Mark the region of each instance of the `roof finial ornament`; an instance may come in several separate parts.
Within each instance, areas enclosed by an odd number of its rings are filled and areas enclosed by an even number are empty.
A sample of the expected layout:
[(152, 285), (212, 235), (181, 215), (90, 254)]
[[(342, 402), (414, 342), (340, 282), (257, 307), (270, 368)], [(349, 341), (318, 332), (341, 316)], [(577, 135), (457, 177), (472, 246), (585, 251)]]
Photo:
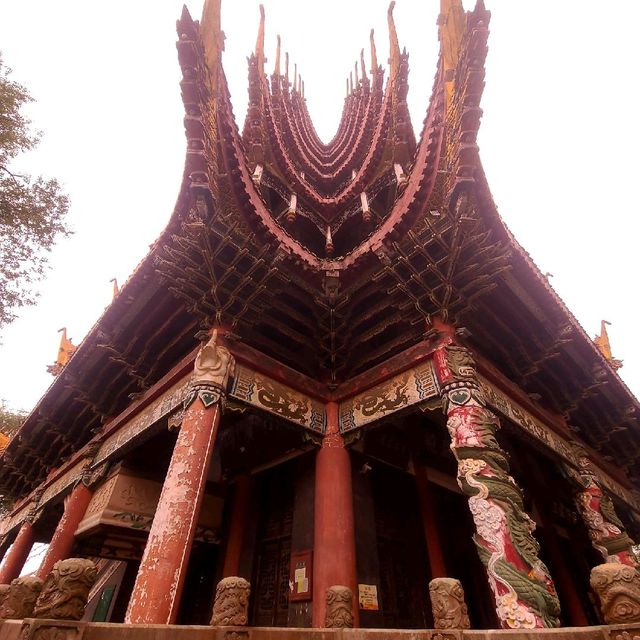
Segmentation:
[(108, 282), (113, 283), (113, 287), (112, 300), (115, 300), (119, 293), (119, 289), (118, 285), (117, 280), (116, 278), (113, 278)]
[(280, 68), (281, 52), (281, 39), (280, 35), (277, 35), (277, 45), (275, 62), (274, 73), (275, 76), (280, 76), (281, 74)]
[(204, 48), (206, 65), (215, 90), (217, 82), (218, 74), (221, 62), (221, 53), (224, 49), (224, 33), (221, 28), (221, 0), (205, 0), (200, 25), (200, 33)]
[(256, 44), (255, 56), (256, 55), (258, 69), (261, 74), (264, 74), (264, 68), (265, 58), (264, 53), (265, 31), (265, 14), (264, 7), (261, 3), (259, 6), (260, 16), (260, 20)]
[(354, 65), (355, 74), (355, 85), (357, 89), (359, 82), (358, 65), (357, 60)]
[(288, 52), (285, 52), (285, 86), (288, 93), (289, 87), (289, 56)]
[(400, 63), (400, 51), (396, 27), (393, 16), (393, 12), (395, 5), (395, 0), (391, 0), (387, 14), (390, 44), (390, 56), (389, 60), (390, 68), (390, 78), (391, 82), (395, 81), (398, 74)]
[(55, 362), (51, 365), (47, 365), (47, 371), (54, 376), (58, 376), (66, 365), (77, 348), (67, 336), (67, 330), (65, 326), (57, 331), (62, 334), (60, 340), (60, 344)]
[(354, 73), (350, 72), (349, 77), (349, 87), (350, 93), (353, 93), (353, 87), (354, 89), (353, 80), (353, 74)]
[(460, 54), (461, 43), (466, 24), (465, 12), (461, 0), (440, 0), (440, 14), (438, 19), (439, 31), (439, 37), (444, 66), (446, 95), (447, 105), (452, 101), (454, 89), (454, 77)]
[(366, 77), (366, 67), (364, 59), (364, 48), (362, 48), (360, 53), (360, 57), (361, 73), (363, 81), (365, 81)]
[(297, 63), (294, 63), (294, 73), (293, 88), (293, 92), (294, 94), (297, 90), (297, 78), (298, 74), (297, 69)]
[(377, 56), (374, 35), (374, 29), (372, 28), (370, 32), (370, 38), (371, 60), (371, 73), (372, 75), (376, 73), (378, 68)]
[(622, 367), (623, 362), (613, 357), (607, 330), (606, 329), (606, 325), (612, 324), (608, 321), (602, 319), (601, 324), (601, 328), (600, 335), (595, 336), (594, 343), (600, 352), (614, 370), (616, 370)]

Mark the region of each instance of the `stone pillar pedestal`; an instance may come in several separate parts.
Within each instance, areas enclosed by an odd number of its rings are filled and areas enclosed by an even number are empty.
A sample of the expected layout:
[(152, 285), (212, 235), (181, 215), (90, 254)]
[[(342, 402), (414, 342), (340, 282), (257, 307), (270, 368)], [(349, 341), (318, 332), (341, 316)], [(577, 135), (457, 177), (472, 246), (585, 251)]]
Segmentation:
[(36, 574), (40, 578), (44, 580), (58, 561), (68, 558), (72, 555), (75, 538), (75, 532), (85, 513), (91, 499), (93, 492), (80, 481), (65, 500), (64, 512), (53, 536), (48, 549)]
[(236, 480), (230, 524), (226, 548), (223, 570), (223, 577), (237, 576), (239, 572), (240, 559), (242, 551), (245, 530), (249, 509), (250, 488), (251, 480), (250, 476), (246, 475), (239, 475)]
[(591, 571), (590, 584), (599, 597), (603, 617), (606, 624), (640, 623), (640, 575), (633, 567), (617, 563), (609, 563), (595, 566)]
[(476, 528), (474, 539), (481, 559), (486, 568), (489, 581), (496, 603), (496, 611), (502, 627), (508, 629), (528, 629), (559, 626), (560, 605), (548, 570), (538, 556), (539, 545), (532, 535), (535, 525), (524, 509), (521, 491), (510, 474), (507, 455), (500, 447), (495, 436), (499, 425), (497, 419), (488, 409), (476, 378), (474, 362), (468, 349), (451, 344), (436, 351), (434, 355), (434, 363), (442, 394), (443, 408), (447, 416), (447, 426), (451, 439), (451, 448), (458, 463), (458, 484), (469, 499), (469, 505)]
[(445, 577), (431, 580), (429, 584), (429, 589), (435, 629), (469, 629), (470, 625), (464, 593), (462, 586), (459, 580)]
[(327, 590), (334, 585), (343, 585), (351, 590), (354, 626), (358, 626), (358, 611), (355, 596), (357, 589), (354, 523), (350, 456), (344, 445), (344, 441), (339, 432), (338, 423), (338, 407), (336, 403), (328, 403), (326, 408), (327, 416), (327, 430), (316, 458), (314, 525), (313, 615), (312, 616), (312, 627), (322, 627), (326, 624)]
[(23, 619), (32, 616), (36, 601), (40, 594), (43, 584), (39, 578), (32, 576), (25, 576), (13, 580), (6, 593), (0, 606), (0, 619)]
[(163, 486), (125, 619), (126, 624), (171, 624), (175, 622), (200, 509), (204, 495), (205, 485), (221, 415), (223, 398), (233, 362), (233, 358), (227, 349), (216, 344), (217, 334), (215, 331), (210, 341), (201, 348), (196, 360), (194, 374), (185, 404), (184, 417)]
[(339, 585), (334, 585), (329, 588), (326, 593), (326, 603), (325, 628), (353, 628), (354, 624), (353, 607), (354, 600), (352, 590), (345, 586)]
[(226, 577), (218, 583), (215, 596), (211, 625), (216, 626), (246, 626), (248, 623), (248, 611), (250, 591), (250, 583), (241, 577), (233, 577)]
[(0, 584), (8, 584), (20, 575), (35, 540), (35, 535), (31, 522), (25, 521), (22, 525), (12, 546), (5, 558), (0, 571)]

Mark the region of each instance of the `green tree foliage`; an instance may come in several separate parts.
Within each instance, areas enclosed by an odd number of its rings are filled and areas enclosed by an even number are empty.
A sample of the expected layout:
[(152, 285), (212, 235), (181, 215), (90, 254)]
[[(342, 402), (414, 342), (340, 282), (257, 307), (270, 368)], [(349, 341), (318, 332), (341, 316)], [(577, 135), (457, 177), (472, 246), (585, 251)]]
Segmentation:
[(18, 410), (18, 411), (11, 410), (7, 405), (5, 400), (0, 399), (0, 433), (2, 433), (9, 437), (11, 437), (23, 423), (26, 417), (26, 412)]
[(12, 164), (19, 155), (34, 148), (39, 140), (39, 134), (31, 130), (29, 121), (21, 112), (23, 106), (33, 100), (27, 90), (21, 85), (10, 79), (11, 70), (5, 66), (0, 55), (0, 328), (15, 319), (17, 310), (23, 306), (33, 304), (37, 296), (34, 284), (43, 277), (47, 262), (48, 254), (58, 237), (70, 233), (65, 223), (65, 216), (69, 207), (68, 199), (55, 179), (36, 178), (12, 169)]

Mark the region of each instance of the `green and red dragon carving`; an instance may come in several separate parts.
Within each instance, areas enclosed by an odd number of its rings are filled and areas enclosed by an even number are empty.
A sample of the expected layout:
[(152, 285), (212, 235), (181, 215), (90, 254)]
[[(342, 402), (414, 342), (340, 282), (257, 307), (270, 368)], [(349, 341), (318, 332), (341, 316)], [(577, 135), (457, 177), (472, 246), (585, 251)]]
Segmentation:
[(486, 407), (484, 398), (477, 382), (474, 362), (468, 349), (454, 345), (447, 345), (434, 353), (434, 363), (442, 394), (443, 408), (447, 416), (447, 426), (451, 439), (451, 448), (458, 462), (458, 484), (468, 498), (476, 529), (474, 538), (481, 560), (485, 566), (496, 603), (496, 609), (501, 626), (508, 629), (559, 627), (560, 604), (549, 571), (539, 557), (539, 545), (532, 534), (535, 525), (524, 509), (521, 491), (509, 473), (509, 465), (506, 453), (499, 446), (495, 434), (499, 426), (497, 419)]

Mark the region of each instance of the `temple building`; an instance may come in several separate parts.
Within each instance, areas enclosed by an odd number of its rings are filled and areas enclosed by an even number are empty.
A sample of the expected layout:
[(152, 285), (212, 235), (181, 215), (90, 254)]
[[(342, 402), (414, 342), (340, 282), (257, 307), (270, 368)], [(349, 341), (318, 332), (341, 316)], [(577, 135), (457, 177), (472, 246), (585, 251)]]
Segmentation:
[(36, 575), (44, 579), (58, 561), (71, 557), (92, 558), (99, 568), (84, 619), (130, 624), (209, 625), (217, 583), (238, 576), (250, 582), (247, 627), (331, 627), (326, 594), (335, 586), (344, 587), (355, 628), (434, 629), (429, 583), (438, 577), (460, 580), (472, 629), (540, 629), (609, 623), (590, 584), (591, 568), (606, 563), (638, 568), (640, 531), (640, 405), (618, 375), (605, 327), (595, 342), (586, 333), (500, 218), (482, 167), (477, 144), (490, 14), (481, 0), (466, 13), (460, 0), (442, 0), (437, 29), (440, 47), (431, 96), (420, 131), (414, 130), (407, 105), (409, 59), (393, 21), (393, 1), (388, 9), (389, 65), (377, 59), (374, 35), (348, 81), (342, 114), (335, 136), (327, 144), (318, 137), (307, 108), (304, 83), (278, 44), (273, 66), (266, 68), (262, 7), (256, 46), (248, 61), (248, 110), (242, 127), (235, 121), (222, 60), (221, 0), (206, 0), (200, 22), (184, 10), (176, 25), (187, 152), (177, 202), (167, 227), (79, 346), (72, 345), (64, 330), (52, 385), (0, 455), (0, 492), (14, 503), (0, 524), (0, 585), (18, 577), (34, 543), (49, 544)]

